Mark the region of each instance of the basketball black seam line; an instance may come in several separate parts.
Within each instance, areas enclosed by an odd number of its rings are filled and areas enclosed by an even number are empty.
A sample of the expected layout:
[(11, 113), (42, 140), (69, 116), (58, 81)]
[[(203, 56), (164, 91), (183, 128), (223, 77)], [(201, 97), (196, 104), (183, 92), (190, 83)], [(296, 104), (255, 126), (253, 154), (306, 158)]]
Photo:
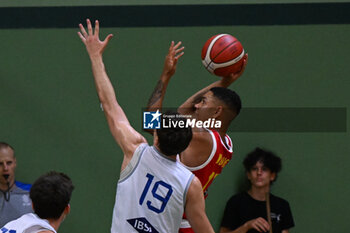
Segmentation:
[[(237, 43), (239, 41), (237, 40), (228, 45), (224, 48), (212, 59), (210, 58), (210, 54), (209, 52), (209, 57), (210, 61), (208, 65), (206, 66), (206, 70), (208, 68), (215, 58), (219, 56), (224, 50), (233, 44)], [(221, 64), (223, 63), (219, 63), (217, 64)], [(215, 41), (214, 45), (216, 43)]]

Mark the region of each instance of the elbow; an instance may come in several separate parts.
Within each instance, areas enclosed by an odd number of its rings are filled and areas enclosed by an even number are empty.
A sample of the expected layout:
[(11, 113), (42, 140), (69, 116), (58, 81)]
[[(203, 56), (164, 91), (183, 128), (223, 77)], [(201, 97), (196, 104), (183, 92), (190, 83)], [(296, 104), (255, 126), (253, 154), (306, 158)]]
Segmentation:
[(101, 106), (101, 107), (104, 112), (109, 114), (110, 115), (114, 113), (112, 112), (117, 112), (118, 107), (120, 107), (115, 99), (114, 100), (110, 100), (106, 98), (101, 97), (99, 98)]

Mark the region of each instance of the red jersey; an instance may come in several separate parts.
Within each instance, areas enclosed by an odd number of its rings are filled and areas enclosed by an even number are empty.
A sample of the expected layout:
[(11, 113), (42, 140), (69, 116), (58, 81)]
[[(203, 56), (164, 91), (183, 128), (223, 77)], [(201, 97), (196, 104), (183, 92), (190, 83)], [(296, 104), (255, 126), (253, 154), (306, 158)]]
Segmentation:
[[(225, 143), (223, 142), (221, 137), (217, 131), (213, 130), (208, 130), (212, 137), (213, 142), (213, 146), (212, 151), (206, 162), (201, 165), (196, 167), (192, 167), (184, 166), (195, 174), (200, 181), (202, 185), (205, 198), (207, 197), (208, 193), (208, 189), (211, 184), (216, 177), (222, 172), (222, 170), (232, 158), (233, 151), (232, 142), (230, 138), (226, 133), (225, 138)], [(186, 219), (186, 223), (182, 223), (182, 227), (187, 228), (185, 227), (191, 228)], [(180, 232), (194, 232), (192, 231), (187, 231), (180, 229), (179, 233)], [(177, 158), (179, 162), (179, 155)]]

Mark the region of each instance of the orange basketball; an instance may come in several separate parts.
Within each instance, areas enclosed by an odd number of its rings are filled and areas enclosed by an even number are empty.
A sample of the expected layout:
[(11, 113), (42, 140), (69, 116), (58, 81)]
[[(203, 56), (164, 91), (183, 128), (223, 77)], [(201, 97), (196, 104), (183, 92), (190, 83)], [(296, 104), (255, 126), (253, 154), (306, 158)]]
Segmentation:
[(243, 65), (244, 49), (241, 43), (234, 37), (228, 34), (220, 34), (213, 36), (208, 40), (206, 42), (202, 49), (201, 58), (202, 58), (202, 62), (206, 69), (213, 74), (223, 77), (228, 75), (232, 73), (236, 73), (240, 71)]

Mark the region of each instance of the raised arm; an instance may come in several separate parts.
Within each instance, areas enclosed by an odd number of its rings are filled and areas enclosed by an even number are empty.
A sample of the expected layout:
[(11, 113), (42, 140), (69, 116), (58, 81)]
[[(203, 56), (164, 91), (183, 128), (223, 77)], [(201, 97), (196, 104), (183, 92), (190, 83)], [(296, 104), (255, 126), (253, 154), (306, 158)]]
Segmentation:
[(81, 32), (77, 32), (82, 41), (85, 45), (91, 61), (93, 75), (98, 96), (100, 101), (111, 132), (114, 138), (124, 152), (124, 158), (122, 168), (123, 169), (130, 160), (134, 152), (138, 145), (146, 141), (139, 133), (132, 128), (123, 110), (117, 101), (114, 89), (106, 72), (102, 56), (103, 52), (113, 35), (109, 34), (104, 41), (100, 41), (99, 36), (99, 22), (95, 20), (95, 30), (93, 31), (91, 23), (89, 19), (87, 19), (87, 26), (88, 32), (86, 32), (82, 24), (79, 25)]
[(181, 46), (181, 42), (179, 42), (175, 45), (174, 41), (172, 41), (167, 55), (165, 59), (163, 70), (159, 80), (149, 100), (147, 108), (151, 111), (156, 111), (157, 109), (161, 109), (167, 86), (172, 76), (175, 74), (178, 60), (184, 54), (183, 49), (184, 51), (184, 47), (179, 47)]
[(243, 73), (247, 64), (248, 60), (248, 54), (245, 54), (244, 58), (243, 56), (244, 62), (242, 68), (239, 72), (230, 74), (230, 75), (226, 77), (222, 77), (220, 80), (213, 83), (202, 89), (193, 95), (189, 98), (178, 108), (178, 112), (182, 114), (192, 114), (194, 110), (194, 106), (195, 104), (200, 102), (202, 96), (212, 88), (215, 87), (223, 87), (227, 88), (229, 86), (239, 78)]
[(187, 193), (186, 200), (185, 211), (186, 217), (195, 233), (214, 233), (214, 231), (205, 212), (205, 204), (204, 197), (202, 189), (202, 185), (197, 177), (194, 177), (190, 186)]
[[(174, 41), (172, 41), (165, 59), (163, 70), (161, 75), (153, 92), (150, 97), (148, 102), (147, 109), (149, 111), (154, 111), (161, 110), (166, 90), (169, 82), (172, 76), (175, 74), (178, 60), (185, 53), (183, 52), (184, 48), (183, 46), (181, 47), (182, 42), (179, 42), (175, 45)], [(148, 132), (153, 134), (153, 130), (145, 130)]]

